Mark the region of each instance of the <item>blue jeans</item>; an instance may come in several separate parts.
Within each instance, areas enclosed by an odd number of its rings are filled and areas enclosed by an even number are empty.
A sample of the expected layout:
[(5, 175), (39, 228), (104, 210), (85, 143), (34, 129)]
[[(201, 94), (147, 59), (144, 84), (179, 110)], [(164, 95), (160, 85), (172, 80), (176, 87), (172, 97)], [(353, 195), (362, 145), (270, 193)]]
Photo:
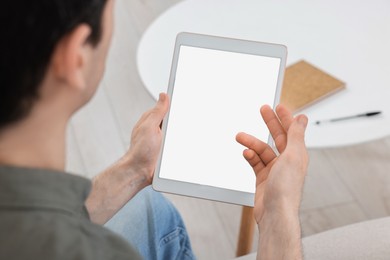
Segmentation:
[(104, 226), (120, 235), (134, 247), (144, 259), (196, 259), (192, 251), (188, 235), (182, 219), (175, 207), (165, 198), (159, 193), (154, 191), (149, 187), (141, 191), (131, 200), (110, 220)]

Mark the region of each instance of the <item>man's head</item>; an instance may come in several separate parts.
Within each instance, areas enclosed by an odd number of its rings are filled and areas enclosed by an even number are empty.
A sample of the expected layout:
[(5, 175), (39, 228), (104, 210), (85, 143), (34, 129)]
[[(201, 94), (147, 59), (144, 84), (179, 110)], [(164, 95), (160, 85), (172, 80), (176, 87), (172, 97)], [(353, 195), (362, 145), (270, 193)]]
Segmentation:
[(54, 104), (65, 113), (72, 113), (88, 101), (95, 91), (104, 71), (104, 67), (112, 32), (112, 12), (113, 0), (6, 0), (2, 3), (0, 19), (1, 28), (0, 55), (0, 129), (17, 122), (29, 116), (36, 105), (41, 103)]

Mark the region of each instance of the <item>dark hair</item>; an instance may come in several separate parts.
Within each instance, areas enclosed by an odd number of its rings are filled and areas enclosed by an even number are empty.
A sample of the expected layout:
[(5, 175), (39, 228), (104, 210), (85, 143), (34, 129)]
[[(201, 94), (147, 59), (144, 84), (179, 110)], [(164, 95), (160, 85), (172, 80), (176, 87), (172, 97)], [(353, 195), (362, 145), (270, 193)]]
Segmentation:
[(45, 75), (53, 52), (58, 42), (80, 24), (88, 24), (92, 30), (88, 42), (95, 46), (99, 43), (102, 32), (102, 18), (106, 0), (6, 0), (1, 3), (0, 16), (0, 33), (1, 37), (0, 44), (0, 129), (25, 117), (38, 97), (39, 87)]

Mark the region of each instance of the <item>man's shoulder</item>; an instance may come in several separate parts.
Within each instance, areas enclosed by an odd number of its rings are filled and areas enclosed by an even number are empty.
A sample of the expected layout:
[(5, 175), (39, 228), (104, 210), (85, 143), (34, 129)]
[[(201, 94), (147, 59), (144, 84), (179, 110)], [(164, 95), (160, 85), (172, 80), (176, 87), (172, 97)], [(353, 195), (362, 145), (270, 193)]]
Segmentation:
[(139, 258), (135, 250), (125, 241), (117, 235), (101, 226), (93, 224), (87, 219), (54, 212), (43, 214), (37, 211), (21, 212), (15, 212), (0, 215), (0, 228), (2, 231), (0, 237), (0, 242), (2, 245), (2, 249), (0, 253), (0, 259), (95, 259), (135, 259)]

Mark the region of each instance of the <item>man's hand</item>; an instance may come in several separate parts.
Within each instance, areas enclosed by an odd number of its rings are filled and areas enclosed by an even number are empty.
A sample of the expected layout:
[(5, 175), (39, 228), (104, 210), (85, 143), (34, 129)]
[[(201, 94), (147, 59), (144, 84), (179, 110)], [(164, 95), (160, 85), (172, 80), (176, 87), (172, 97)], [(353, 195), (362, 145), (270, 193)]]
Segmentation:
[(131, 137), (131, 143), (129, 151), (125, 156), (131, 164), (134, 170), (145, 177), (149, 184), (151, 184), (154, 171), (160, 150), (162, 141), (162, 135), (161, 124), (168, 110), (169, 106), (168, 96), (165, 94), (160, 94), (159, 100), (155, 107), (149, 111), (143, 114), (143, 115), (134, 128)]
[(260, 237), (258, 259), (302, 259), (301, 249), (299, 216), (298, 217), (304, 181), (306, 174), (308, 162), (308, 156), (304, 141), (304, 135), (308, 120), (306, 116), (301, 115), (294, 118), (288, 110), (283, 106), (279, 105), (276, 110), (276, 115), (268, 105), (261, 108), (261, 114), (274, 140), (277, 149), (280, 154), (278, 156), (270, 146), (254, 137), (244, 133), (239, 133), (236, 138), (238, 142), (247, 147), (243, 154), (245, 158), (252, 167), (256, 175), (256, 189), (254, 214), (260, 230)]
[(155, 107), (143, 115), (133, 130), (131, 140), (131, 145), (129, 151), (119, 160), (103, 172), (94, 178), (91, 192), (86, 202), (86, 206), (92, 221), (99, 224), (103, 224), (107, 221), (132, 198), (140, 191), (147, 186), (151, 184), (153, 174), (161, 146), (162, 138), (162, 133), (160, 126), (164, 117), (168, 110), (169, 106), (168, 96), (165, 94), (160, 94), (159, 100)]
[(266, 210), (272, 210), (281, 205), (286, 206), (292, 210), (298, 211), (300, 203), (302, 189), (308, 161), (308, 157), (304, 142), (304, 133), (307, 123), (307, 119), (303, 114), (294, 119), (289, 111), (284, 106), (278, 106), (276, 110), (277, 116), (269, 106), (262, 106), (261, 113), (263, 118), (268, 127), (275, 142), (276, 147), (281, 156), (277, 156), (273, 149), (267, 144), (250, 135), (243, 133), (237, 134), (237, 141), (248, 148), (243, 153), (245, 158), (253, 168), (256, 175), (256, 183), (255, 214), (257, 223), (259, 224)]

